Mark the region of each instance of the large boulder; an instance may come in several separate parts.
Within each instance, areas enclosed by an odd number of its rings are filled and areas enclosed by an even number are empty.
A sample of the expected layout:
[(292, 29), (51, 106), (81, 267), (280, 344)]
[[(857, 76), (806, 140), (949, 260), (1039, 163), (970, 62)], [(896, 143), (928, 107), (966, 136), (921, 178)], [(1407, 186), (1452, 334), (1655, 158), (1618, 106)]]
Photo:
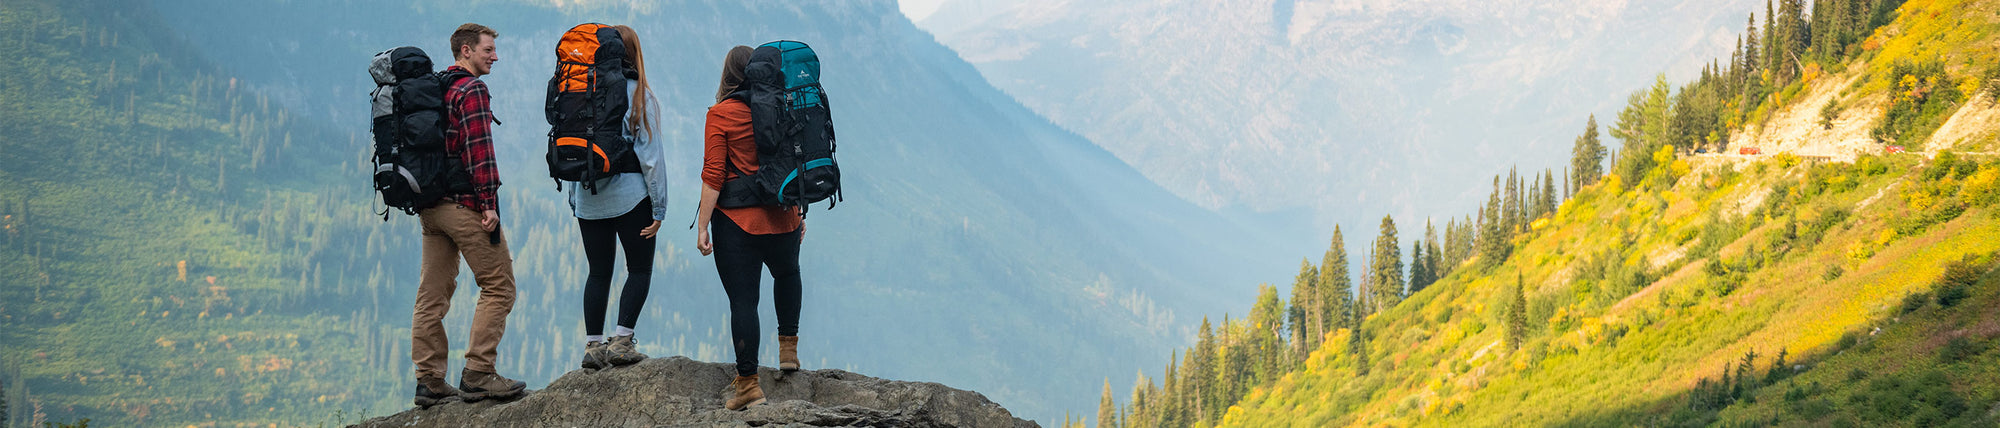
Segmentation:
[(775, 427), (990, 427), (995, 428), (1040, 427), (1032, 422), (1015, 418), (1005, 409), (975, 392), (960, 390), (935, 383), (884, 380), (839, 370), (800, 371), (784, 376), (774, 369), (760, 368), (760, 381), (769, 403), (734, 412), (722, 407), (735, 371), (730, 364), (697, 362), (683, 357), (649, 359), (630, 366), (598, 370), (572, 370), (541, 390), (513, 402), (452, 403), (425, 409), (414, 409), (361, 422), (360, 427), (474, 426), (493, 427), (589, 426), (594, 427), (717, 427), (742, 426)]

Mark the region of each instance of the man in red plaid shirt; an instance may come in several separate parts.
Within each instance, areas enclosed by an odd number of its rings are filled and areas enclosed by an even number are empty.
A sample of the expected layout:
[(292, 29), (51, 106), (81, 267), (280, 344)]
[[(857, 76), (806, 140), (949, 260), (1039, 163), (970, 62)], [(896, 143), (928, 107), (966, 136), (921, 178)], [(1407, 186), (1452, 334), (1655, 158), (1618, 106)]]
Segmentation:
[[(525, 383), (497, 375), (494, 362), (516, 294), (510, 254), (500, 230), (496, 189), (500, 185), (490, 131), (494, 118), (490, 109), (487, 87), (478, 77), (488, 74), (498, 58), (494, 43), (497, 31), (469, 22), (459, 27), (450, 37), (455, 64), (444, 72), (452, 79), (444, 99), (447, 109), (446, 151), (459, 159), (471, 177), (472, 193), (454, 195), (418, 213), (422, 229), (422, 269), (413, 318), (412, 356), (417, 372), (416, 405), (426, 407), (446, 402), (517, 398), (525, 392)], [(450, 348), (442, 322), (456, 287), (460, 256), (470, 268), (480, 289), (459, 386), (456, 390), (444, 381)]]

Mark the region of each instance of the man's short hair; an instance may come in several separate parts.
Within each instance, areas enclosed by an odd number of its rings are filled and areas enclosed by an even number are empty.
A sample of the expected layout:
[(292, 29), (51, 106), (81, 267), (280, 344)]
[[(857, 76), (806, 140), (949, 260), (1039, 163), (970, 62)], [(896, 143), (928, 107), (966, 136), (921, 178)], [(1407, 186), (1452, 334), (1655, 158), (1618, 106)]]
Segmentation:
[(450, 45), (454, 60), (461, 59), (461, 46), (477, 46), (481, 40), (479, 36), (483, 35), (497, 38), (498, 34), (495, 30), (476, 23), (465, 23), (457, 28), (450, 37)]

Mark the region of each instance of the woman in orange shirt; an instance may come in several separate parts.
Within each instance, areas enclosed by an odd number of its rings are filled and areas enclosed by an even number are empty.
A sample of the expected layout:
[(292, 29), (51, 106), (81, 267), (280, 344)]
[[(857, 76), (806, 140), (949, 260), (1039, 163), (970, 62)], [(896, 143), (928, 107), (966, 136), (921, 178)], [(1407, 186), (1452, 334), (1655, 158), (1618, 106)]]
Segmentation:
[(732, 96), (742, 88), (752, 48), (738, 45), (727, 53), (716, 104), (709, 109), (704, 132), (704, 164), (701, 175), (703, 186), (697, 217), (697, 248), (704, 256), (714, 254), (716, 267), (730, 303), (732, 340), (735, 352), (737, 376), (732, 383), (733, 396), (724, 403), (734, 411), (765, 402), (758, 379), (759, 320), (757, 314), (762, 269), (768, 267), (772, 275), (780, 345), (780, 368), (787, 371), (799, 369), (796, 348), (802, 289), (799, 268), (799, 251), (804, 231), (803, 220), (797, 209), (770, 205), (733, 208), (716, 208), (723, 182), (756, 173), (759, 167), (749, 105)]

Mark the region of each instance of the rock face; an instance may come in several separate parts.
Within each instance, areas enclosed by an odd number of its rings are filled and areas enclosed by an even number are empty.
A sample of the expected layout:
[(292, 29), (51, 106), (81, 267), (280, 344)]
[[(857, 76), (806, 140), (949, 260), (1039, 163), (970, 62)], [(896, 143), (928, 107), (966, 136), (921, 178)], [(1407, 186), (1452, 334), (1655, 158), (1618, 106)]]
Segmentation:
[(762, 368), (759, 375), (768, 403), (733, 412), (722, 407), (735, 371), (730, 364), (697, 362), (683, 357), (651, 358), (634, 365), (601, 370), (572, 370), (544, 388), (514, 402), (453, 403), (425, 409), (414, 409), (361, 422), (359, 427), (421, 427), (444, 426), (518, 427), (565, 426), (620, 427), (719, 427), (744, 426), (807, 427), (1040, 427), (1035, 423), (1013, 417), (1010, 412), (975, 392), (960, 390), (929, 382), (907, 382), (879, 379), (839, 370), (799, 371), (780, 379), (778, 370)]

